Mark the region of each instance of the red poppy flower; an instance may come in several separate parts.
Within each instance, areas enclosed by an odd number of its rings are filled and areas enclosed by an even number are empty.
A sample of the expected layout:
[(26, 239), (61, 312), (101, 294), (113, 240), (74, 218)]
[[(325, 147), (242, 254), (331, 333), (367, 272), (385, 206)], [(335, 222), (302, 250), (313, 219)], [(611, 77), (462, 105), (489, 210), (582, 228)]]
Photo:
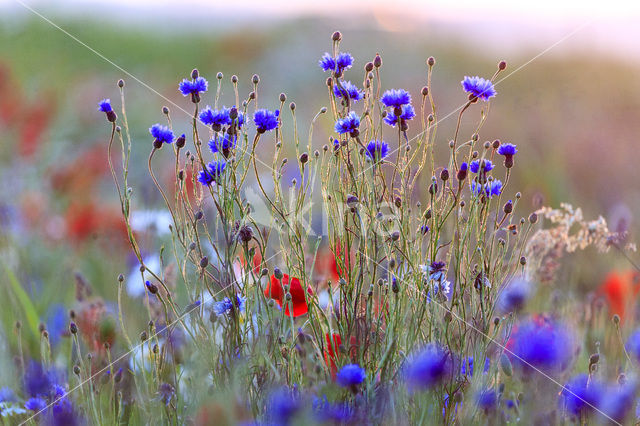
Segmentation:
[(598, 289), (598, 293), (602, 294), (606, 297), (610, 310), (611, 314), (617, 314), (623, 321), (627, 313), (627, 310), (632, 308), (640, 287), (634, 278), (634, 271), (624, 273), (614, 272), (609, 273), (602, 284)]
[[(289, 291), (292, 297), (291, 304), (294, 306), (291, 313), (291, 305), (287, 304), (286, 315), (295, 317), (306, 314), (308, 311), (308, 306), (306, 300), (305, 293), (298, 278), (292, 278)], [(268, 286), (265, 290), (265, 296), (274, 299), (282, 309), (285, 294), (283, 286), (288, 285), (290, 281), (289, 275), (284, 274), (282, 280), (278, 280), (274, 275), (272, 275)], [(312, 294), (311, 288), (307, 288), (307, 293)]]
[(338, 370), (336, 362), (337, 358), (337, 351), (341, 343), (341, 338), (339, 334), (333, 334), (333, 345), (331, 339), (328, 332), (326, 335), (326, 347), (324, 351), (324, 355), (325, 361), (331, 372), (332, 379), (336, 380), (335, 379)]

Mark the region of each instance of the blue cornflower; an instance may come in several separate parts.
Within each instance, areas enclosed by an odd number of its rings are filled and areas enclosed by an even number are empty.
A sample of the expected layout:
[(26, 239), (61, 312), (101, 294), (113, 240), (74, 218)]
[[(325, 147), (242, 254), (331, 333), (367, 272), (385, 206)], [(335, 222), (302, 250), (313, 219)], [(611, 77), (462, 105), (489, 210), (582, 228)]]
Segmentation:
[(567, 368), (572, 355), (572, 348), (571, 335), (563, 325), (542, 317), (535, 318), (519, 324), (512, 333), (507, 345), (513, 358), (511, 360), (513, 364), (520, 367), (526, 374), (534, 371), (532, 367), (548, 372), (555, 371), (562, 371)]
[(55, 382), (55, 374), (52, 372), (44, 369), (41, 363), (33, 361), (31, 361), (24, 375), (24, 384), (26, 393), (33, 397), (48, 397), (51, 395)]
[(2, 387), (4, 388), (0, 388), (0, 403), (5, 402), (15, 402), (17, 399), (15, 393), (12, 388), (6, 387)]
[(112, 107), (110, 103), (110, 99), (102, 99), (104, 100), (100, 101), (98, 109), (99, 111), (107, 113), (113, 111)]
[(161, 401), (168, 407), (175, 395), (175, 389), (170, 383), (162, 382), (158, 388), (158, 396)]
[[(473, 356), (470, 356), (462, 363), (460, 375), (467, 375), (467, 372), (472, 377), (474, 373), (474, 360)], [(490, 359), (487, 357), (485, 357), (485, 361), (483, 371), (484, 374), (488, 373), (490, 366)]]
[(621, 424), (626, 424), (625, 420), (631, 410), (635, 401), (635, 396), (637, 388), (637, 384), (633, 379), (623, 384), (616, 384), (608, 386), (603, 390), (601, 400), (597, 408), (609, 417)]
[(342, 88), (337, 85), (338, 84), (334, 85), (334, 95), (337, 97), (349, 98), (351, 100), (355, 102), (363, 98), (363, 91), (359, 90), (357, 86), (353, 84), (349, 81), (341, 82)]
[(302, 408), (302, 404), (298, 399), (294, 397), (291, 391), (285, 387), (284, 387), (272, 393), (267, 404), (267, 415), (274, 424), (283, 425), (288, 425)]
[(492, 410), (496, 408), (498, 402), (498, 398), (495, 389), (486, 389), (479, 392), (476, 396), (476, 400), (478, 407), (486, 412)]
[(395, 108), (400, 109), (405, 105), (411, 104), (411, 96), (406, 90), (402, 89), (391, 89), (384, 92), (380, 100), (387, 107)]
[(348, 423), (353, 418), (353, 412), (347, 403), (330, 403), (325, 395), (323, 395), (322, 399), (314, 397), (312, 405), (314, 416), (317, 422), (321, 423), (340, 424)]
[(517, 312), (524, 307), (531, 293), (531, 286), (529, 282), (520, 278), (516, 278), (515, 280), (505, 286), (498, 296), (496, 304), (499, 311), (503, 313)]
[(516, 145), (510, 143), (506, 143), (499, 146), (497, 153), (505, 157), (504, 162), (505, 168), (512, 168), (514, 163), (513, 159), (514, 155), (518, 152), (516, 146)]
[(179, 89), (183, 96), (187, 96), (191, 95), (192, 97), (197, 96), (201, 93), (207, 92), (208, 87), (208, 81), (202, 77), (198, 77), (192, 81), (185, 78), (179, 85)]
[(340, 134), (349, 133), (353, 137), (358, 136), (360, 121), (359, 117), (353, 110), (344, 118), (340, 119), (339, 118), (335, 124), (335, 131)]
[(206, 169), (200, 171), (198, 176), (198, 180), (202, 185), (209, 186), (214, 182), (220, 184), (221, 177), (224, 172), (226, 165), (226, 163), (222, 161), (209, 162)]
[(348, 53), (344, 52), (339, 54), (336, 58), (332, 57), (329, 53), (325, 53), (322, 57), (319, 62), (320, 67), (325, 71), (333, 71), (339, 75), (345, 70), (350, 68), (353, 64), (353, 57)]
[(52, 425), (58, 425), (73, 426), (85, 424), (84, 419), (81, 419), (77, 412), (75, 410), (71, 401), (65, 396), (59, 397), (51, 408), (52, 420)]
[(479, 196), (484, 193), (488, 198), (492, 198), (493, 196), (497, 196), (501, 194), (503, 185), (501, 181), (497, 179), (490, 181), (484, 184), (481, 184), (475, 181), (471, 183), (471, 191), (473, 195)]
[(408, 387), (412, 390), (421, 390), (428, 389), (440, 383), (444, 378), (452, 373), (452, 363), (449, 353), (440, 346), (436, 344), (429, 344), (417, 354), (413, 355), (404, 368), (404, 376)]
[(174, 137), (173, 133), (168, 127), (158, 124), (154, 124), (149, 130), (150, 134), (155, 138), (154, 145), (157, 149), (161, 147), (163, 143), (172, 144)]
[(231, 149), (235, 148), (237, 140), (237, 135), (230, 135), (225, 133), (224, 135), (217, 134), (208, 143), (210, 150), (214, 153), (220, 152), (226, 159), (229, 156)]
[(38, 397), (34, 397), (26, 401), (25, 405), (25, 409), (33, 411), (37, 413), (47, 408), (47, 403), (45, 399)]
[(226, 297), (221, 301), (214, 304), (214, 311), (218, 316), (223, 315), (234, 310), (238, 312), (244, 311), (246, 302), (246, 298), (243, 297), (237, 293), (236, 297), (235, 306), (230, 298)]
[[(409, 104), (402, 107), (402, 111), (399, 117), (401, 121), (407, 121), (412, 119), (416, 116), (413, 106)], [(384, 120), (388, 125), (395, 126), (398, 121), (398, 117), (394, 112), (390, 112), (392, 113), (387, 114)]]
[(204, 110), (199, 114), (199, 119), (203, 124), (211, 126), (213, 130), (217, 132), (221, 130), (222, 126), (227, 126), (232, 124), (232, 121), (230, 117), (230, 108), (223, 107), (219, 110), (213, 110), (210, 106), (206, 106)]
[(461, 83), (465, 91), (469, 93), (473, 96), (480, 99), (486, 101), (497, 94), (493, 84), (490, 80), (486, 80), (483, 78), (477, 76), (473, 77), (465, 76), (463, 81)]
[(257, 128), (257, 132), (261, 134), (274, 129), (278, 127), (278, 122), (279, 110), (272, 111), (265, 109), (259, 109), (254, 112), (253, 120)]
[(343, 387), (354, 387), (362, 383), (366, 378), (366, 374), (364, 369), (357, 364), (350, 364), (343, 366), (337, 374), (336, 379), (339, 385)]
[(99, 102), (98, 112), (99, 111), (104, 112), (106, 115), (107, 120), (112, 123), (113, 123), (117, 120), (117, 116), (115, 112), (114, 112), (110, 103), (110, 99), (103, 99), (103, 100)]
[(631, 356), (638, 362), (640, 362), (640, 328), (634, 331), (629, 337), (626, 343), (625, 347), (630, 356)]
[(487, 159), (483, 159), (483, 160), (476, 160), (472, 161), (469, 167), (470, 167), (470, 171), (473, 173), (477, 173), (480, 171), (481, 167), (481, 161), (484, 166), (484, 171), (487, 172), (491, 171), (494, 167), (495, 167), (491, 161)]
[(575, 416), (580, 416), (580, 414), (591, 411), (598, 406), (605, 390), (601, 383), (595, 380), (591, 379), (585, 374), (580, 374), (569, 381), (563, 388), (560, 394), (562, 403), (566, 411)]
[(505, 143), (500, 145), (497, 151), (499, 155), (508, 156), (512, 156), (516, 154), (518, 152), (515, 144), (507, 143)]
[(383, 159), (387, 157), (389, 149), (388, 145), (386, 142), (379, 140), (371, 140), (367, 145), (365, 154), (375, 163), (380, 163)]

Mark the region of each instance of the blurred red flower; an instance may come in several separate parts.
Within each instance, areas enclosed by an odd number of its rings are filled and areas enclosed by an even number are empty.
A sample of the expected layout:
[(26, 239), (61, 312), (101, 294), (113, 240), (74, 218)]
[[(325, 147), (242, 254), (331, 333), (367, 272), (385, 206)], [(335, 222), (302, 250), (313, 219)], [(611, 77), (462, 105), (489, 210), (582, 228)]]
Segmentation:
[[(292, 311), (290, 304), (285, 311), (285, 315), (296, 317), (306, 314), (308, 311), (308, 307), (305, 294), (299, 279), (295, 278), (290, 279), (288, 275), (284, 273), (282, 280), (277, 279), (273, 274), (271, 277), (270, 282), (264, 293), (266, 297), (274, 299), (282, 309), (284, 301), (284, 287), (290, 283), (290, 287), (289, 291), (292, 297), (291, 303), (293, 307)], [(311, 296), (312, 292), (311, 288), (307, 288), (307, 291)]]
[(337, 358), (337, 353), (338, 349), (341, 344), (341, 338), (339, 334), (333, 334), (333, 344), (331, 340), (329, 333), (326, 333), (326, 347), (324, 351), (324, 355), (325, 361), (330, 370), (332, 378), (334, 381), (338, 370), (336, 362)]
[(622, 273), (615, 271), (611, 271), (607, 276), (597, 291), (597, 293), (606, 297), (611, 314), (618, 314), (622, 322), (626, 316), (632, 316), (636, 298), (640, 289), (640, 274), (634, 271), (629, 271)]

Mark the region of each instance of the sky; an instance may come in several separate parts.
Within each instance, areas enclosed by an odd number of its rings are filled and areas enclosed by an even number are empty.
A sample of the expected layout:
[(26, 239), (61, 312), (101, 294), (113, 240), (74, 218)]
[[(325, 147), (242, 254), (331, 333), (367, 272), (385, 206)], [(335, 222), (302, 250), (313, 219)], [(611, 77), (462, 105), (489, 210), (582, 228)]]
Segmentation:
[(312, 16), (346, 19), (351, 16), (365, 17), (368, 25), (373, 25), (383, 31), (400, 32), (420, 31), (426, 25), (435, 24), (447, 29), (460, 38), (492, 45), (501, 49), (516, 48), (524, 43), (533, 47), (547, 46), (565, 38), (570, 41), (567, 46), (581, 45), (595, 51), (612, 51), (618, 55), (627, 56), (640, 61), (640, 1), (634, 0), (544, 0), (528, 1), (506, 0), (346, 0), (338, 1), (298, 0), (244, 0), (238, 1), (202, 0), (15, 0), (0, 0), (0, 12), (6, 16), (26, 16), (32, 13), (23, 6), (28, 6), (49, 17), (64, 17), (81, 18), (94, 15), (98, 17), (113, 16), (116, 20), (152, 26), (165, 22), (183, 22), (186, 30), (206, 29), (208, 25), (226, 25), (239, 21), (255, 21), (264, 25), (277, 24), (278, 20)]

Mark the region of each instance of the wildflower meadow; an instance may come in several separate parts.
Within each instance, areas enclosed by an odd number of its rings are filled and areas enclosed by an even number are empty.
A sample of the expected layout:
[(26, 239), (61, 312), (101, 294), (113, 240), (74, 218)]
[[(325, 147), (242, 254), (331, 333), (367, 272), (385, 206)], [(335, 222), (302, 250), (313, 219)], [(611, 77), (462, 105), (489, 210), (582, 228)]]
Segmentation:
[[(640, 417), (640, 325), (635, 308), (640, 281), (639, 259), (627, 229), (609, 226), (603, 216), (583, 212), (571, 198), (554, 205), (530, 205), (533, 195), (518, 185), (524, 174), (544, 175), (547, 166), (523, 154), (523, 142), (485, 132), (485, 123), (503, 119), (492, 113), (492, 105), (519, 95), (498, 84), (511, 69), (505, 60), (467, 74), (450, 66), (440, 73), (438, 58), (422, 57), (421, 86), (394, 81), (384, 54), (366, 56), (351, 48), (348, 33), (323, 34), (327, 48), (313, 53), (317, 59), (301, 65), (323, 89), (322, 107), (309, 113), (308, 99), (290, 99), (286, 87), (273, 87), (272, 76), (241, 68), (233, 75), (182, 63), (182, 76), (153, 103), (138, 104), (128, 88), (138, 80), (125, 73), (82, 99), (80, 108), (88, 111), (96, 147), (51, 173), (54, 190), (65, 191), (69, 213), (57, 223), (36, 219), (31, 224), (74, 242), (75, 251), (57, 248), (2, 229), (2, 297), (0, 412), (1, 425), (301, 425), (314, 424), (357, 425), (635, 424)], [(575, 255), (586, 252), (624, 266), (623, 272), (611, 272), (596, 291), (559, 293), (582, 268)], [(445, 103), (456, 106), (452, 112), (440, 108), (439, 74), (454, 74), (457, 83)], [(37, 290), (60, 271), (52, 266), (68, 256), (79, 260), (51, 291)], [(35, 215), (44, 203), (36, 196), (27, 201), (24, 216)], [(72, 288), (73, 301), (50, 303), (63, 288)], [(132, 118), (143, 107), (153, 120)], [(83, 245), (97, 234), (104, 244)], [(78, 180), (70, 170), (83, 170)], [(37, 150), (23, 142), (21, 150)]]

